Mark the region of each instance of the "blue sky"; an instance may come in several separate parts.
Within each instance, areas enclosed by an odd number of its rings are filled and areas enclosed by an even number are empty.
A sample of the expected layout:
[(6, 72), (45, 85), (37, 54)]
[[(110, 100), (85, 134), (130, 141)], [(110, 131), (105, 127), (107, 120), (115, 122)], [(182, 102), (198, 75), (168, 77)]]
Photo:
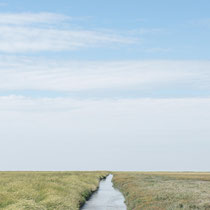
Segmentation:
[[(34, 1), (24, 0), (18, 1), (6, 0), (0, 2), (0, 126), (1, 146), (0, 160), (8, 159), (7, 163), (0, 161), (1, 170), (97, 170), (101, 169), (110, 170), (210, 170), (205, 161), (210, 157), (206, 149), (209, 145), (210, 132), (208, 128), (210, 121), (210, 56), (209, 52), (210, 44), (210, 2), (206, 0), (186, 0), (168, 1), (164, 0), (100, 1), (93, 0), (87, 1), (76, 1), (66, 0), (54, 1), (42, 0)], [(200, 158), (193, 162), (195, 156)]]
[[(128, 37), (132, 37), (137, 39), (136, 44), (114, 46), (110, 48), (99, 48), (83, 49), (78, 51), (57, 53), (53, 52), (39, 52), (39, 54), (50, 54), (54, 56), (71, 58), (76, 59), (106, 60), (127, 59), (209, 59), (209, 38), (210, 32), (209, 15), (210, 3), (203, 0), (199, 2), (195, 0), (173, 1), (130, 1), (132, 2), (124, 1), (63, 1), (48, 1), (2, 1), (0, 9), (1, 13), (34, 13), (47, 12), (61, 14), (72, 17), (72, 21), (67, 21), (63, 27), (80, 29), (95, 30), (112, 30), (119, 34), (124, 34)], [(61, 29), (63, 24), (58, 24)]]

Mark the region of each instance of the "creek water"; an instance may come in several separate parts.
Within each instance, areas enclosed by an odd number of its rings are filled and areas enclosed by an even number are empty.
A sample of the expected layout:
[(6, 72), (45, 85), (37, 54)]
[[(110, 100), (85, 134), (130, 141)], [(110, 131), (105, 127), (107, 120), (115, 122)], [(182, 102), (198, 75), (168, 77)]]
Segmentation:
[(110, 175), (108, 177), (100, 182), (99, 188), (91, 197), (85, 204), (81, 209), (82, 210), (125, 210), (127, 209), (125, 204), (124, 201), (124, 197), (120, 191), (114, 188), (113, 189), (112, 178), (114, 176)]

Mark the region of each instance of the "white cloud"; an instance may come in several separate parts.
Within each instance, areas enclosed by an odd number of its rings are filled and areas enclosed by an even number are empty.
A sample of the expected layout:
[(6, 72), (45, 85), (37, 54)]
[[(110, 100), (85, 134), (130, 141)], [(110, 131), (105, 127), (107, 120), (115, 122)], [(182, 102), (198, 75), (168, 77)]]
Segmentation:
[(56, 61), (40, 59), (31, 59), (22, 57), (6, 57), (4, 56), (0, 58), (0, 90), (42, 90), (65, 91), (73, 91), (97, 89), (111, 89), (115, 88), (120, 89), (135, 89), (142, 90), (146, 88), (155, 88), (160, 87), (169, 88), (172, 86), (186, 86), (189, 88), (201, 88), (209, 90), (210, 78), (210, 61), (118, 61), (108, 62), (68, 61), (56, 60)]
[(32, 27), (18, 27), (4, 26), (0, 26), (0, 32), (1, 30), (0, 39), (0, 51), (9, 53), (20, 52), (48, 51), (60, 51), (75, 50), (80, 48), (89, 47), (105, 46), (105, 44), (109, 44), (113, 43), (118, 44), (129, 44), (134, 42), (134, 40), (120, 36), (112, 34), (105, 34), (101, 32), (84, 30), (74, 30), (52, 29), (47, 29)]
[[(131, 37), (110, 31), (85, 30), (81, 29), (74, 29), (68, 23), (72, 18), (63, 15), (51, 13), (26, 13), (14, 14), (0, 14), (0, 52), (4, 52), (8, 53), (49, 51), (57, 51), (74, 50), (86, 47), (95, 47), (102, 46), (106, 47), (110, 44), (131, 44), (136, 42), (135, 38)], [(66, 23), (67, 27), (62, 27), (62, 23)]]
[[(52, 99), (48, 98), (36, 99), (13, 96), (0, 97), (0, 133), (1, 139), (0, 170), (97, 170), (103, 169), (108, 170), (209, 170), (209, 166), (204, 161), (210, 157), (208, 152), (210, 133), (209, 129), (210, 119), (210, 114), (209, 110), (210, 102), (210, 98), (166, 99), (132, 99), (110, 100), (75, 100), (67, 98), (58, 98)], [(196, 161), (191, 162), (196, 156)]]
[(0, 24), (9, 25), (7, 24), (18, 25), (28, 25), (36, 23), (52, 23), (66, 21), (73, 19), (68, 16), (60, 14), (52, 13), (42, 12), (40, 13), (0, 13)]

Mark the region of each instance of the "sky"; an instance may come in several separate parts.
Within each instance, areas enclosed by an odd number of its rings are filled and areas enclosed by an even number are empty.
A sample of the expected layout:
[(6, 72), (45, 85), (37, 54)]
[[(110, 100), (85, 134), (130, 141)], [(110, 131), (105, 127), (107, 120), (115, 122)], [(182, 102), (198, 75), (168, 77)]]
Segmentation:
[(174, 1), (162, 0), (134, 0), (130, 1), (120, 0), (111, 1), (93, 0), (85, 1), (59, 0), (35, 0), (0, 0), (0, 170), (107, 170), (162, 171), (210, 171), (208, 161), (210, 157), (209, 149), (210, 145), (210, 52), (210, 4), (209, 0), (178, 0)]

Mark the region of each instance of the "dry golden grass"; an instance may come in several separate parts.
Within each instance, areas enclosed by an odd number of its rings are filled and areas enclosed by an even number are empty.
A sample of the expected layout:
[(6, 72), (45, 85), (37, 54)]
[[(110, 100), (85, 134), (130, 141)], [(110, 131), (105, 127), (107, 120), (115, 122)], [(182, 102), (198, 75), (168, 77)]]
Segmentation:
[(66, 210), (64, 209), (72, 210), (76, 210), (81, 206), (94, 190), (96, 190), (100, 179), (107, 175), (107, 172), (0, 172), (0, 208), (7, 210)]
[(149, 210), (153, 209), (158, 210), (193, 209), (210, 209), (210, 173), (189, 173), (187, 172), (183, 173), (179, 172), (175, 173), (165, 172), (115, 172), (113, 181), (116, 187), (120, 189), (123, 193), (126, 199), (126, 203), (129, 210), (139, 210), (144, 209)]

